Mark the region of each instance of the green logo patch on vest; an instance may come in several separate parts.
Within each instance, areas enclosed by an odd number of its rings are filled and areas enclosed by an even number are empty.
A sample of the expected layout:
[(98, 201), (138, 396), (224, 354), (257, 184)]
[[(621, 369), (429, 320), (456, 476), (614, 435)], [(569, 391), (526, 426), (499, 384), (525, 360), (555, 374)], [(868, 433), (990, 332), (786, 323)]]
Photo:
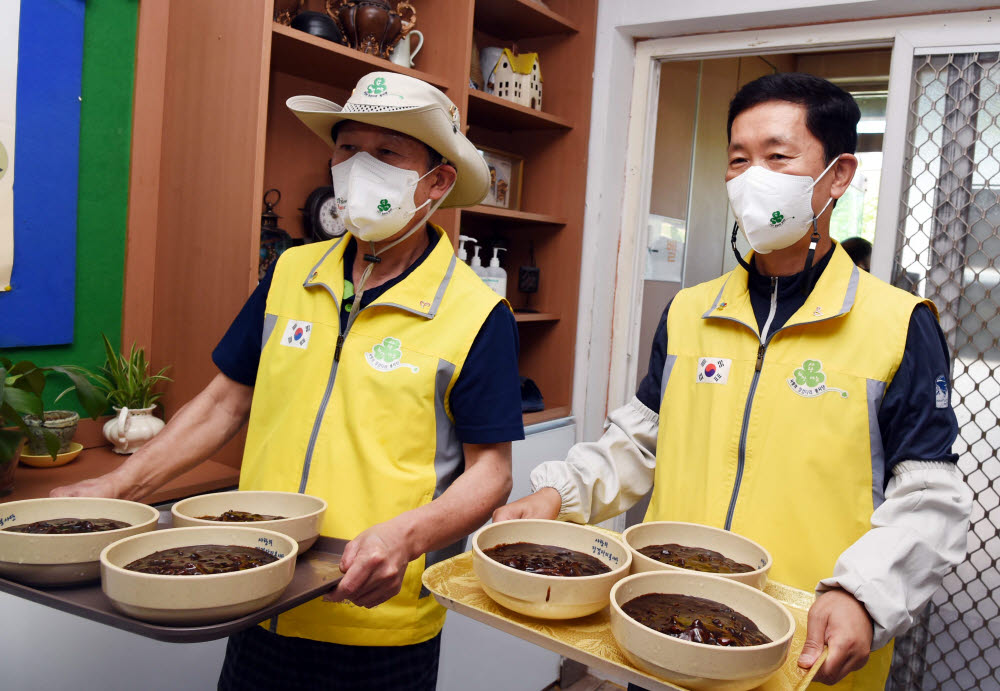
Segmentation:
[(844, 390), (827, 386), (825, 374), (822, 370), (822, 363), (818, 360), (805, 360), (800, 368), (794, 370), (792, 377), (786, 380), (791, 390), (802, 397), (811, 398), (832, 392), (839, 393), (841, 398), (847, 398), (849, 393)]
[(370, 351), (364, 354), (366, 360), (371, 367), (381, 372), (389, 372), (401, 367), (410, 369), (414, 373), (420, 372), (418, 367), (401, 361), (402, 353), (400, 340), (392, 337), (385, 337), (382, 342), (374, 345)]

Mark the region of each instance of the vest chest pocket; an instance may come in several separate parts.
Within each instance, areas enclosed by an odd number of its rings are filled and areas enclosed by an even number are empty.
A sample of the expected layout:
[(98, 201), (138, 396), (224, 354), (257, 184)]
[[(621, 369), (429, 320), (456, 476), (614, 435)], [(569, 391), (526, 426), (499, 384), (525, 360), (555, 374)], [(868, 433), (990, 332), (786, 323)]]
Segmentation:
[[(368, 350), (364, 351), (363, 357), (368, 366), (379, 373), (390, 373), (399, 370), (407, 370), (412, 374), (419, 374), (421, 367), (417, 361), (424, 361), (425, 357), (415, 357), (415, 353), (408, 350), (404, 356), (402, 341), (398, 338), (391, 336), (386, 336), (380, 340), (376, 340)], [(365, 337), (366, 343), (370, 341), (370, 337)], [(425, 369), (428, 363), (424, 362)]]
[[(815, 498), (815, 489), (819, 487), (845, 505), (871, 500), (873, 465), (881, 466), (880, 443), (870, 437), (873, 430), (877, 431), (877, 421), (871, 416), (878, 411), (870, 409), (864, 379), (826, 368), (817, 360), (808, 360), (796, 367), (784, 367), (761, 378), (755, 398), (747, 436), (747, 453), (751, 485), (789, 488), (796, 487), (801, 495)], [(859, 510), (871, 512), (869, 504)]]
[(438, 359), (419, 351), (408, 348), (405, 332), (394, 335), (380, 333), (375, 335), (353, 329), (346, 339), (337, 375), (336, 398), (341, 401), (341, 409), (352, 421), (350, 428), (364, 430), (369, 439), (360, 443), (378, 443), (400, 468), (412, 463), (420, 467), (434, 458), (436, 437), (438, 372)]
[(844, 399), (849, 398), (850, 394), (847, 388), (856, 388), (849, 386), (849, 378), (841, 376), (836, 372), (831, 373), (824, 371), (822, 360), (806, 358), (798, 367), (785, 367), (788, 371), (785, 378), (786, 383), (792, 392), (803, 398), (815, 398), (821, 396), (830, 395)]

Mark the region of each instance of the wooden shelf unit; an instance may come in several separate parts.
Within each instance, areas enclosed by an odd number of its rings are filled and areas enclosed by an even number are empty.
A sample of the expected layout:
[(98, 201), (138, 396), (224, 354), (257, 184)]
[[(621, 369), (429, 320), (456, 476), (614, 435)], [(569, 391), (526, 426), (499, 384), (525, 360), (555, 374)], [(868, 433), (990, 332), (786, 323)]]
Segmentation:
[[(476, 29), (488, 28), (495, 36), (512, 41), (518, 41), (525, 38), (555, 34), (570, 34), (585, 31), (586, 28), (562, 14), (532, 0), (481, 0), (476, 3), (474, 15)], [(568, 1), (548, 3), (560, 10), (573, 10), (575, 14), (582, 9), (585, 13), (592, 10), (588, 3)]]
[(558, 314), (537, 312), (515, 312), (515, 322), (520, 323), (545, 322), (552, 322), (559, 321), (560, 318)]
[(549, 407), (542, 411), (531, 413), (526, 413), (523, 417), (525, 426), (536, 424), (569, 416), (571, 411), (570, 406), (555, 406)]
[(338, 86), (349, 91), (362, 76), (372, 71), (390, 71), (424, 80), (445, 91), (449, 90), (449, 83), (437, 75), (397, 65), (385, 59), (362, 53), (358, 51), (277, 23), (272, 23), (271, 65), (273, 70), (305, 78), (312, 81)]
[(486, 205), (476, 205), (462, 209), (463, 219), (470, 221), (477, 218), (502, 222), (507, 225), (528, 226), (534, 227), (543, 226), (566, 226), (566, 218), (547, 214), (527, 212)]
[(468, 118), (470, 122), (501, 131), (539, 130), (568, 130), (573, 128), (571, 122), (565, 118), (533, 109), (522, 105), (513, 103), (491, 94), (475, 90), (469, 90)]
[[(532, 0), (416, 0), (417, 24), (426, 41), (411, 70), (272, 22), (275, 0), (174, 0), (169, 3), (143, 3), (139, 18), (132, 176), (122, 341), (145, 345), (155, 367), (170, 365), (173, 382), (162, 402), (168, 418), (207, 384), (217, 371), (209, 355), (256, 284), (262, 198), (266, 189), (280, 189), (279, 226), (300, 238), (304, 233), (299, 210), (311, 190), (330, 183), (329, 150), (284, 107), (287, 97), (309, 93), (343, 104), (359, 76), (376, 69), (414, 76), (442, 88), (459, 108), (469, 137), (476, 144), (515, 153), (525, 159), (520, 210), (482, 206), (437, 212), (432, 220), (445, 228), (455, 244), (461, 231), (486, 244), (501, 240), (510, 250), (501, 262), (508, 272), (508, 298), (515, 308), (532, 307), (542, 314), (517, 317), (521, 328), (521, 374), (535, 380), (555, 418), (570, 414), (597, 10), (597, 0), (547, 0), (548, 8)], [(539, 51), (544, 80), (543, 111), (534, 111), (469, 88), (469, 69), (474, 39), (479, 47), (516, 44), (521, 52)], [(532, 253), (541, 271), (539, 292), (528, 297), (516, 292), (518, 267), (529, 264)], [(243, 435), (212, 458), (235, 469), (240, 465)], [(304, 9), (323, 11), (323, 0), (308, 0)]]

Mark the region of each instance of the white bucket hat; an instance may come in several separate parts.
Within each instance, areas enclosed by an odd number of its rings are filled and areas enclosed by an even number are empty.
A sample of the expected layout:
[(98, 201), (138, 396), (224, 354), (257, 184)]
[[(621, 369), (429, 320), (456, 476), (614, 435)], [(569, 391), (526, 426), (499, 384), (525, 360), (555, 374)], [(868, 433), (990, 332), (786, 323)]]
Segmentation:
[(411, 136), (437, 151), (458, 171), (456, 183), (441, 205), (445, 207), (461, 207), (474, 205), (486, 198), (490, 180), (488, 166), (476, 148), (462, 133), (458, 108), (438, 89), (418, 79), (389, 72), (373, 72), (361, 78), (344, 107), (319, 97), (304, 95), (291, 97), (286, 102), (287, 107), (329, 146), (334, 148), (331, 132), (333, 125), (346, 120), (355, 121), (385, 128)]

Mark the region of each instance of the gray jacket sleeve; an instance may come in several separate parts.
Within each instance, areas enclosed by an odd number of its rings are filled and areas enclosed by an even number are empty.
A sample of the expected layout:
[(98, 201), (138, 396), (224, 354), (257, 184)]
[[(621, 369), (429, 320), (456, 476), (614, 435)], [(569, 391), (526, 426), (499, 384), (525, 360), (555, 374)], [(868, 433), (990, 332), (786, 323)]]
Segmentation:
[(883, 647), (894, 637), (908, 630), (941, 583), (945, 574), (964, 560), (967, 549), (967, 536), (972, 505), (972, 494), (956, 465), (949, 462), (908, 460), (895, 465), (883, 502), (871, 515), (871, 529), (839, 556), (832, 576), (821, 581), (816, 588), (817, 594), (838, 587), (850, 593), (864, 605), (874, 622), (873, 650)]
[(659, 415), (640, 402), (637, 397), (609, 414), (605, 433), (598, 441), (578, 443), (571, 448), (565, 461), (544, 462), (530, 473), (532, 492), (545, 487), (551, 487), (559, 491), (562, 501), (559, 519), (580, 523), (598, 523), (626, 511), (637, 502), (649, 491), (653, 484)]

